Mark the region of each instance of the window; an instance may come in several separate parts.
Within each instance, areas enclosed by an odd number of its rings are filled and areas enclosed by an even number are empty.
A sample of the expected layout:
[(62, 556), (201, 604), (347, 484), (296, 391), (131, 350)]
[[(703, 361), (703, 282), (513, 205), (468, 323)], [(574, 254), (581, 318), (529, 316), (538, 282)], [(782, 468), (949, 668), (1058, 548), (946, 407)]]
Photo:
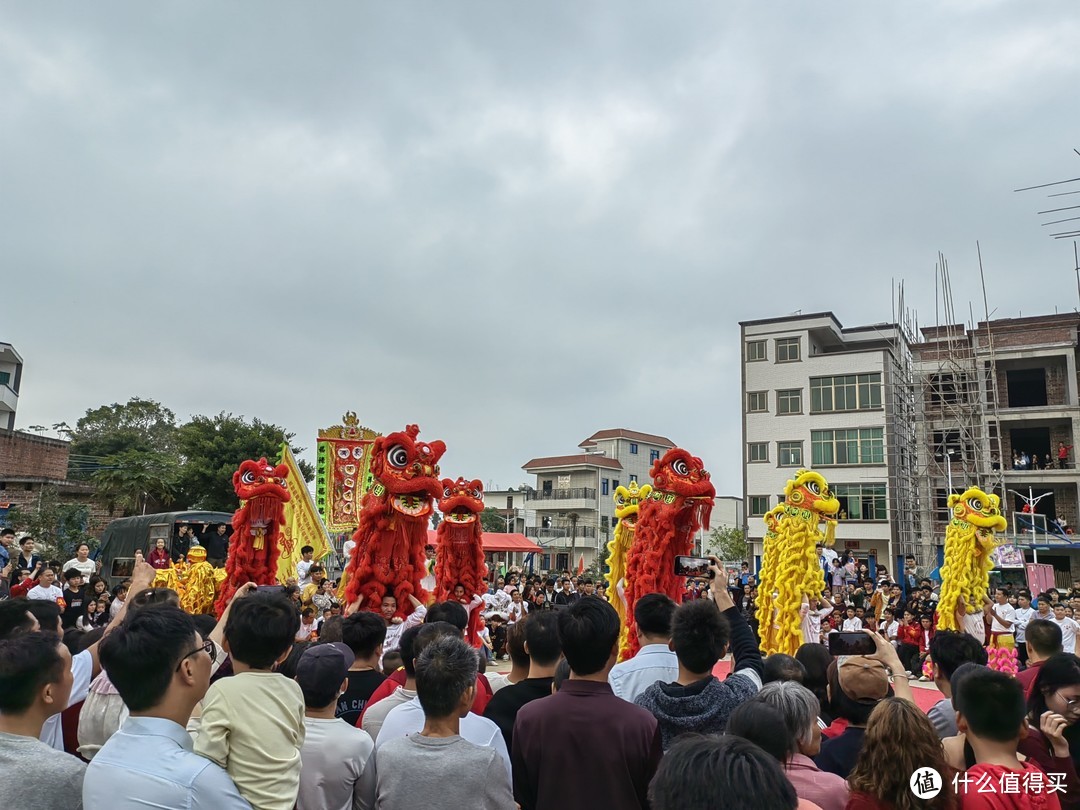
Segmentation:
[(752, 413), (768, 412), (768, 397), (767, 392), (761, 392), (748, 392), (747, 397), (747, 412)]
[(748, 461), (752, 463), (768, 462), (768, 442), (754, 442), (748, 444)]
[(810, 384), (811, 394), (811, 413), (837, 412), (876, 409), (881, 407), (881, 373), (869, 373), (864, 374), (811, 378)]
[(601, 517), (601, 529), (606, 532), (609, 527), (609, 517), (605, 515)]
[(778, 339), (775, 341), (776, 347), (776, 362), (792, 362), (800, 360), (800, 338), (790, 338)]
[(612, 479), (612, 484), (611, 482), (612, 490), (618, 489), (617, 488), (619, 487), (620, 483), (619, 479)]
[(609, 480), (606, 478), (601, 478), (601, 494), (606, 496), (610, 494), (609, 489)]
[(9, 385), (11, 377), (10, 373), (6, 372), (0, 371), (0, 385)]
[(778, 443), (778, 448), (779, 466), (784, 467), (797, 467), (802, 466), (803, 447), (801, 441), (784, 441)]
[(853, 485), (839, 484), (832, 487), (834, 493), (841, 505), (841, 517), (846, 520), (861, 521), (884, 521), (888, 519), (887, 511), (886, 484), (857, 484)]
[(884, 453), (883, 428), (861, 428), (857, 429), (822, 430), (811, 431), (812, 457), (812, 466), (834, 465), (885, 464)]
[(764, 361), (767, 360), (767, 341), (762, 340), (747, 341), (746, 348), (746, 362)]
[(513, 496), (507, 496), (506, 501), (506, 509), (509, 511), (513, 510), (514, 506), (513, 505)]
[(749, 502), (750, 516), (760, 517), (765, 515), (769, 509), (769, 496), (749, 496)]
[(629, 443), (629, 452), (634, 455), (638, 454), (638, 444), (634, 443)]
[(650, 451), (650, 463), (658, 461), (660, 457), (660, 453), (659, 450), (654, 449)]
[(802, 389), (777, 390), (777, 414), (800, 414), (802, 411), (801, 398)]
[(569, 553), (563, 552), (555, 553), (555, 568), (552, 570), (564, 571), (569, 569)]
[(542, 481), (542, 492), (551, 494), (553, 481), (549, 479)]

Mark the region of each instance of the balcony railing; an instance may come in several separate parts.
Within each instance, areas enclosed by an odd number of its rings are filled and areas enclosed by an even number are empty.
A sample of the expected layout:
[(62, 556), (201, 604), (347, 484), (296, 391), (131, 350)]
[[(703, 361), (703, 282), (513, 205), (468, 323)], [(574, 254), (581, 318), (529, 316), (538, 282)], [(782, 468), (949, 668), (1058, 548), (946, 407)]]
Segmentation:
[(534, 501), (586, 500), (596, 500), (597, 492), (595, 488), (576, 487), (578, 488), (573, 488), (546, 490), (531, 490), (526, 493), (526, 499)]
[[(568, 527), (554, 527), (550, 528), (538, 527), (526, 527), (525, 532), (526, 536), (535, 538), (540, 540), (571, 539), (571, 529)], [(597, 528), (593, 526), (579, 526), (574, 534), (579, 539), (592, 539), (596, 537)]]

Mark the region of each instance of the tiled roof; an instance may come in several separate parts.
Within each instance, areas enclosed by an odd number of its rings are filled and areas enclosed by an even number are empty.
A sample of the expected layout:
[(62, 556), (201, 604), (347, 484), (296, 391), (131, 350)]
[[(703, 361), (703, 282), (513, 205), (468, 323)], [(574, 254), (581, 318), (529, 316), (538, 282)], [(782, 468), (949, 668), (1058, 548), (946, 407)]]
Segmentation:
[(581, 453), (573, 455), (537, 458), (529, 461), (523, 466), (525, 470), (554, 467), (582, 465), (587, 466), (595, 466), (621, 470), (622, 466), (617, 460), (594, 454)]
[(597, 432), (581, 443), (578, 447), (589, 447), (594, 446), (597, 440), (604, 440), (618, 438), (624, 438), (629, 440), (668, 447), (675, 447), (674, 443), (668, 438), (657, 435), (644, 433), (620, 428), (603, 430)]

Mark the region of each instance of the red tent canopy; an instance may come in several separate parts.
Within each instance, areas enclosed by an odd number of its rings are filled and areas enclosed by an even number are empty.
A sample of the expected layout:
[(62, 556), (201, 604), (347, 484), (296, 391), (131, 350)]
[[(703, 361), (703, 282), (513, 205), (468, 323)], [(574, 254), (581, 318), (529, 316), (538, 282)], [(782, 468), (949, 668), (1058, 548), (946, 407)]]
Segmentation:
[(486, 552), (542, 552), (542, 548), (522, 534), (510, 533), (502, 533), (482, 532), (482, 539), (483, 547)]
[[(504, 533), (482, 532), (482, 539), (484, 552), (542, 552), (542, 548), (529, 539), (525, 535), (514, 533)], [(428, 529), (428, 544), (436, 545), (437, 531)]]

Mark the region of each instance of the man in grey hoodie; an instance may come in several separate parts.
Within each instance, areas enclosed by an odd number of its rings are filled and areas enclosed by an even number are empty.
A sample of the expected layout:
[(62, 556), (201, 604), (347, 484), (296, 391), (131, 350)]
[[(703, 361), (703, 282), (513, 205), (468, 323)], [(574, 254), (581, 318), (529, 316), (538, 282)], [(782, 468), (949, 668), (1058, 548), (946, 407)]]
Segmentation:
[[(718, 562), (714, 559), (710, 568), (713, 572), (711, 598), (691, 601), (680, 605), (674, 615), (670, 645), (678, 660), (680, 677), (673, 683), (656, 682), (635, 699), (635, 703), (650, 711), (658, 720), (665, 751), (679, 734), (690, 732), (712, 734), (723, 733), (730, 713), (741, 703), (751, 698), (760, 690), (763, 661), (750, 627), (734, 604), (724, 584)], [(732, 674), (722, 682), (712, 674), (713, 666), (727, 654), (729, 642), (733, 657)]]

